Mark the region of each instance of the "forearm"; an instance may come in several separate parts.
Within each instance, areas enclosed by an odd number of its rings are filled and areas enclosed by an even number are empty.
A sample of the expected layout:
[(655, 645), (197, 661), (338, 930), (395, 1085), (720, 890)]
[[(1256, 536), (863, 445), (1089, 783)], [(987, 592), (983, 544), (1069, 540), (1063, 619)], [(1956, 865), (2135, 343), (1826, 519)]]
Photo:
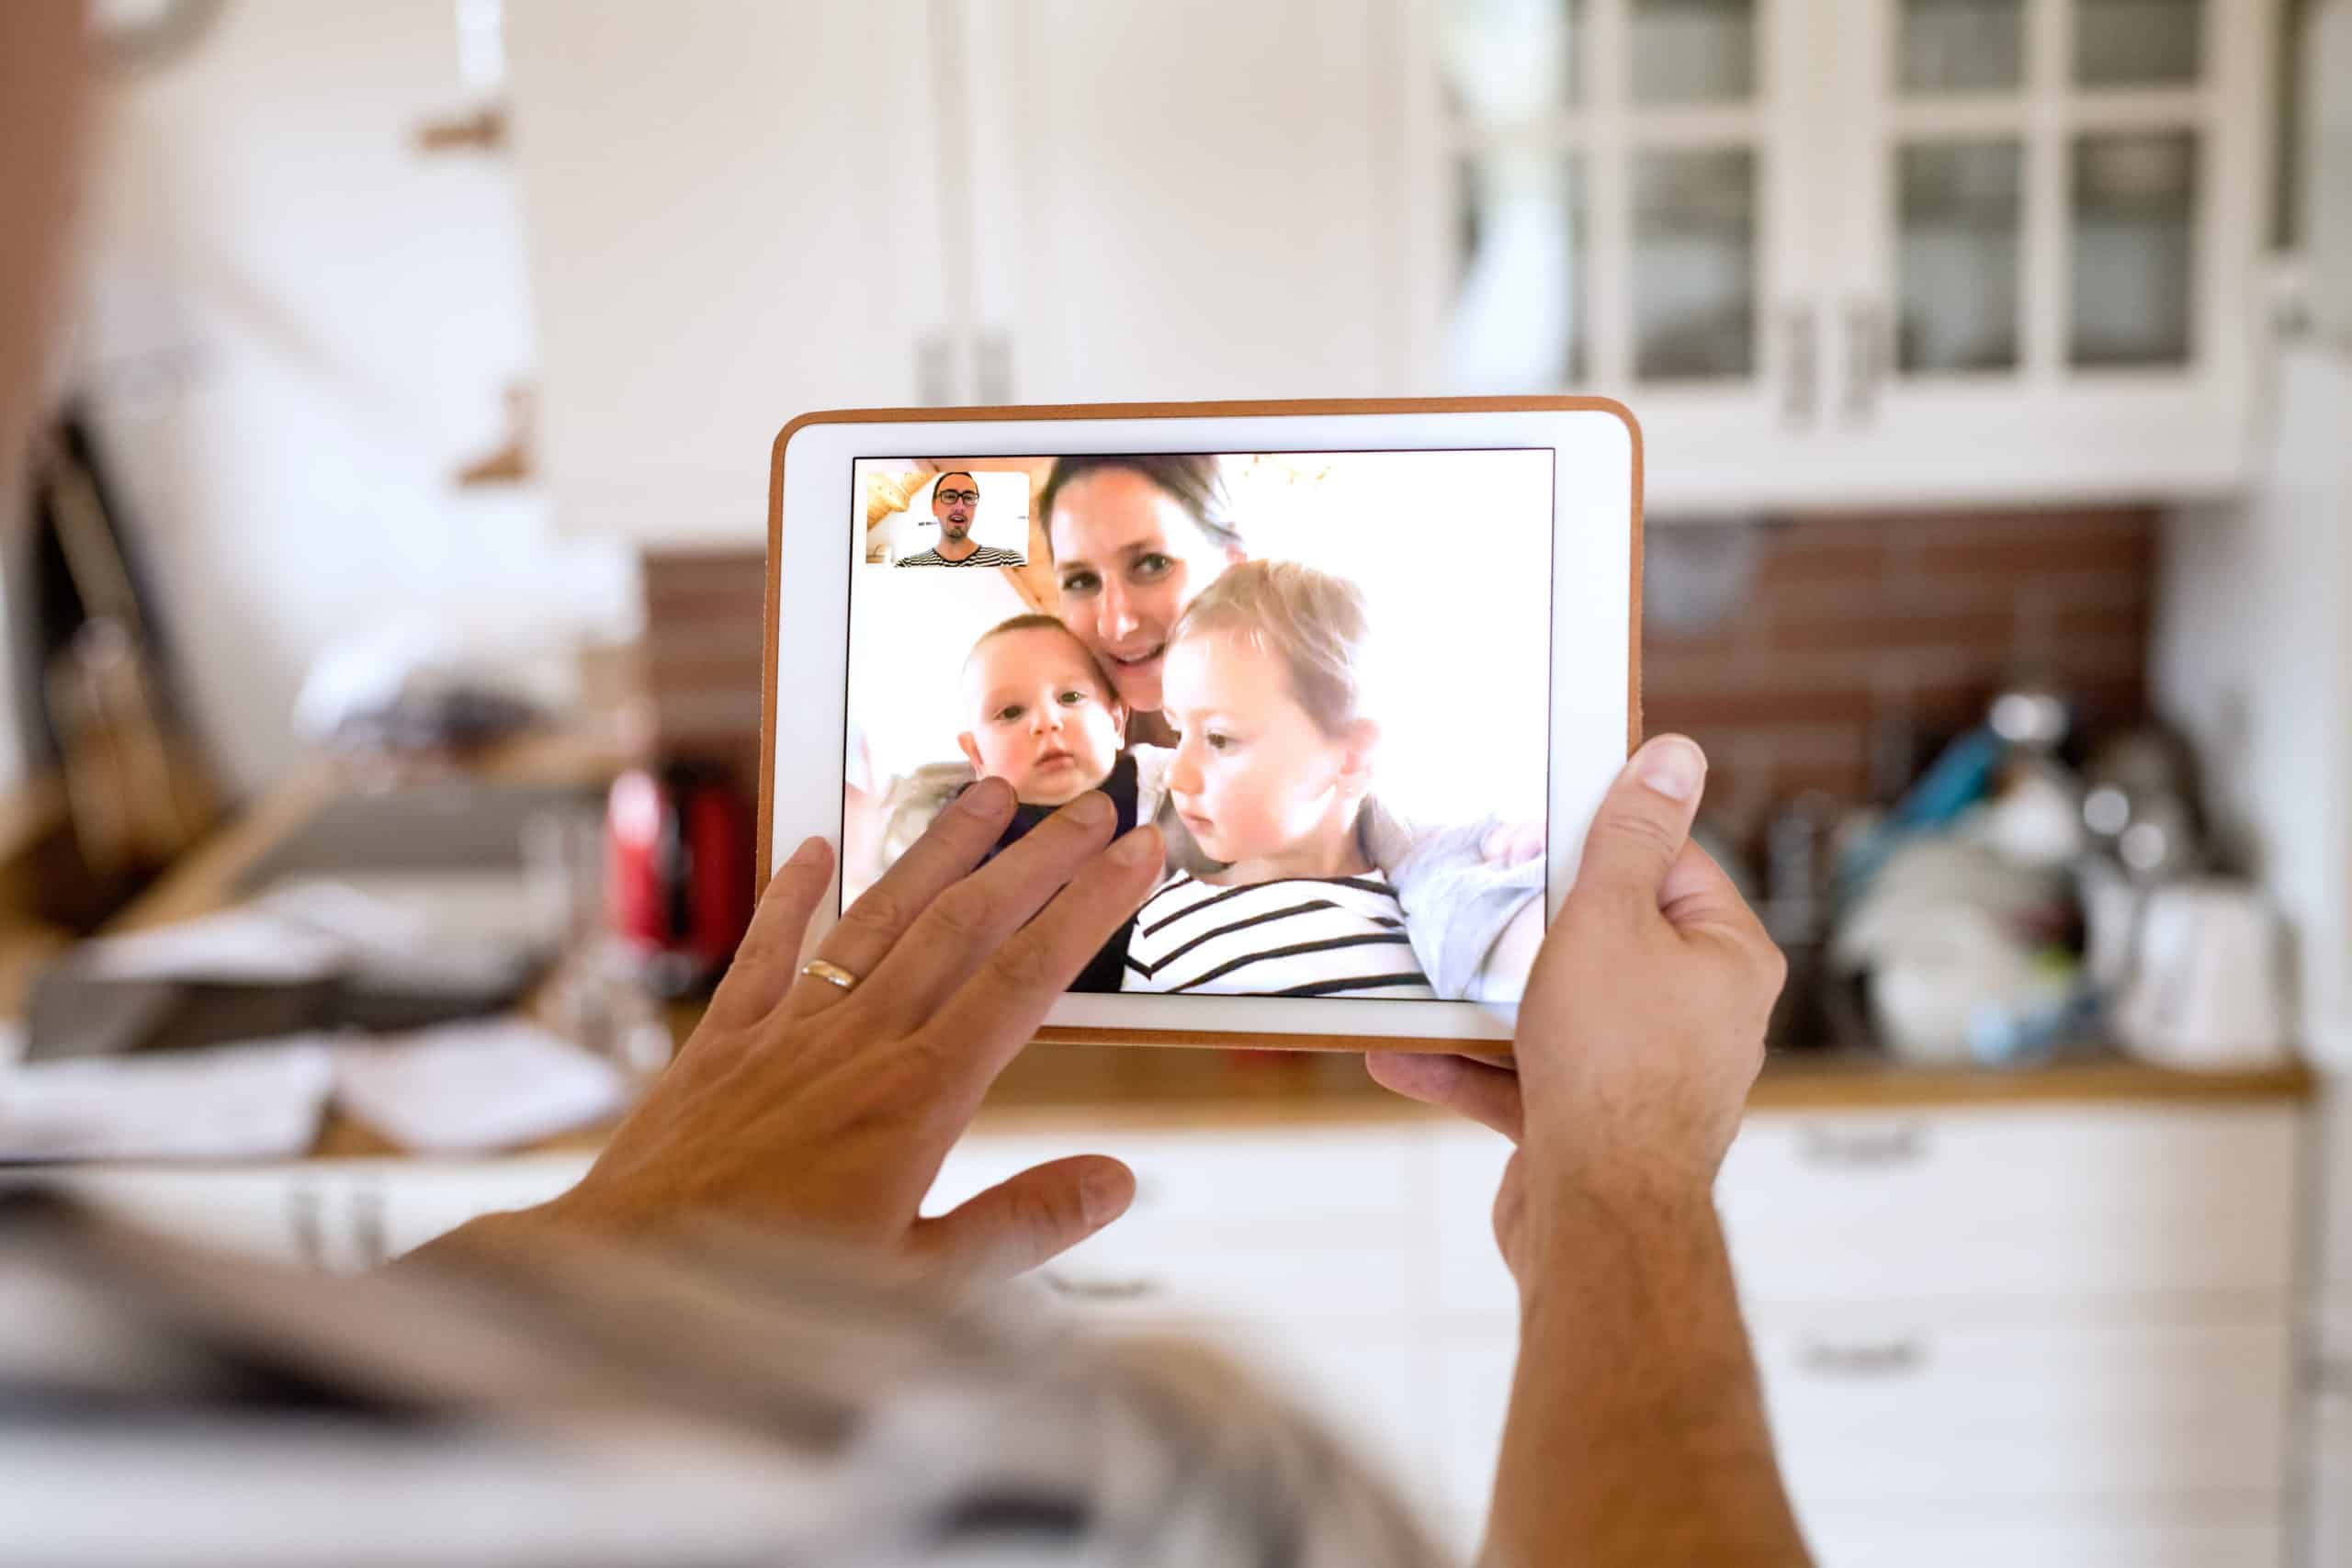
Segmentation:
[(1788, 1568), (1810, 1562), (1782, 1486), (1722, 1235), (1711, 1201), (1703, 1191), (1691, 1198), (1614, 1193), (1576, 1204), (1544, 1228), (1553, 1259), (1526, 1272), (1536, 1284), (1523, 1302), (1519, 1360), (1497, 1482), (1487, 1558), (1495, 1568), (1755, 1565)]

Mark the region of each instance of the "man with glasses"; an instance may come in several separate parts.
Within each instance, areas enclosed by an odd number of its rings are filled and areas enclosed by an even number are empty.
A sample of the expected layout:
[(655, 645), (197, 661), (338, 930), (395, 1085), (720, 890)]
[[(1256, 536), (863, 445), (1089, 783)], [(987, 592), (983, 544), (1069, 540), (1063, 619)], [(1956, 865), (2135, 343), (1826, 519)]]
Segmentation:
[(982, 545), (969, 537), (981, 496), (975, 477), (967, 471), (954, 470), (942, 474), (933, 489), (932, 511), (941, 528), (942, 537), (936, 547), (898, 560), (899, 567), (1021, 567), (1027, 563), (1020, 552)]

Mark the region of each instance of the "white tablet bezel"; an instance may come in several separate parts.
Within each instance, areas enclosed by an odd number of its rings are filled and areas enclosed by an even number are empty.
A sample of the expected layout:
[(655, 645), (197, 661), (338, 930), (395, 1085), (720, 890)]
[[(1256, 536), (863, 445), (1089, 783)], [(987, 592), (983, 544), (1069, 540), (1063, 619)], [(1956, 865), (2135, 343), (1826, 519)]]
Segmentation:
[[(840, 848), (842, 823), (851, 575), (864, 564), (855, 546), (853, 466), (857, 459), (929, 455), (1030, 457), (1095, 452), (1240, 453), (1517, 447), (1553, 449), (1555, 482), (1546, 920), (1557, 914), (1591, 812), (1639, 733), (1637, 626), (1640, 553), (1640, 435), (1623, 406), (1600, 399), (1478, 399), (1388, 402), (1223, 404), (840, 412), (802, 416), (778, 434), (772, 464), (759, 879), (762, 886), (788, 851), (812, 833)], [(1056, 1003), (1041, 1038), (1108, 1042), (1447, 1048), (1466, 1041), (1509, 1042), (1515, 1027), (1516, 1006), (1452, 1001), (1070, 994)], [(839, 877), (809, 925), (808, 953), (839, 917)]]

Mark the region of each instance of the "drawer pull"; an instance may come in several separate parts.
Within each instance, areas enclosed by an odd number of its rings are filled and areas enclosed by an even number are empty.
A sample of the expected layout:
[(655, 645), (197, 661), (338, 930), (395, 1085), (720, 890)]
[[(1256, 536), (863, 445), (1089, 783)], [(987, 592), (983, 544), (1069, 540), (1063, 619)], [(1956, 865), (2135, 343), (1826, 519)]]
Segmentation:
[(1141, 1276), (1106, 1279), (1076, 1279), (1052, 1271), (1045, 1271), (1042, 1277), (1047, 1287), (1059, 1294), (1072, 1299), (1099, 1302), (1126, 1302), (1154, 1298), (1164, 1292), (1159, 1280)]
[(1800, 1349), (1799, 1361), (1804, 1370), (1817, 1375), (1848, 1378), (1882, 1378), (1915, 1374), (1923, 1369), (1928, 1357), (1926, 1343), (1916, 1336), (1880, 1342), (1854, 1344), (1835, 1344), (1824, 1341), (1809, 1341)]
[(1803, 1157), (1812, 1164), (1847, 1167), (1882, 1167), (1916, 1163), (1924, 1158), (1928, 1151), (1928, 1132), (1924, 1122), (1909, 1121), (1889, 1126), (1867, 1128), (1836, 1127), (1815, 1123), (1801, 1127), (1800, 1145)]

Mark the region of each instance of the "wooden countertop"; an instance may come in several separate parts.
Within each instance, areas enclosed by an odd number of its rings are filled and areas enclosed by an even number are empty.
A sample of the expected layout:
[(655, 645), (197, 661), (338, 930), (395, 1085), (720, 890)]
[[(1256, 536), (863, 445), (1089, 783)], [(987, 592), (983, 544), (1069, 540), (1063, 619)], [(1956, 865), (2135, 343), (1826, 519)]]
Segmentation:
[[(1374, 1085), (1354, 1055), (1330, 1053), (1243, 1053), (1040, 1044), (1018, 1058), (983, 1102), (982, 1123), (995, 1129), (1099, 1125), (1110, 1117), (1125, 1125), (1361, 1121), (1439, 1114)], [(2076, 1103), (2299, 1100), (2312, 1093), (2313, 1076), (2301, 1064), (2248, 1071), (2190, 1073), (2154, 1066), (2107, 1052), (2014, 1070), (1910, 1067), (1874, 1053), (1787, 1051), (1773, 1054), (1749, 1100), (1752, 1112), (1892, 1111)]]
[[(1040, 1043), (1018, 1057), (983, 1102), (979, 1125), (997, 1130), (1364, 1122), (1427, 1117), (1437, 1113), (1380, 1089), (1351, 1054), (1133, 1048)], [(1750, 1099), (1757, 1111), (1881, 1111), (2031, 1104), (2297, 1100), (2313, 1092), (2313, 1076), (2301, 1065), (2228, 1072), (2188, 1073), (2142, 1064), (2108, 1052), (2010, 1070), (1909, 1067), (1873, 1053), (1789, 1051), (1774, 1055)], [(222, 907), (244, 872), (351, 783), (344, 769), (320, 763), (295, 775), (193, 854), (110, 924), (109, 930), (131, 930), (191, 917)], [(612, 751), (557, 737), (521, 741), (492, 752), (475, 767), (479, 777), (514, 781), (589, 780), (624, 765)], [(334, 1115), (316, 1151), (321, 1157), (378, 1156), (396, 1151), (369, 1130)], [(593, 1149), (609, 1129), (598, 1126), (537, 1146), (543, 1149)], [(682, 1042), (700, 1015), (688, 1004), (673, 1010), (672, 1024)]]

